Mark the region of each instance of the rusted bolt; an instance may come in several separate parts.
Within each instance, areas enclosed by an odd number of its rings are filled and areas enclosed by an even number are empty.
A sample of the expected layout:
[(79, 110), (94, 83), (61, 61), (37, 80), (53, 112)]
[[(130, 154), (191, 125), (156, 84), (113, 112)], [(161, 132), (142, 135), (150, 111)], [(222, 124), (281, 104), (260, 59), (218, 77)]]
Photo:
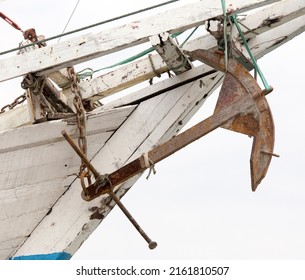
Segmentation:
[(261, 151), (262, 153), (272, 156), (276, 157), (280, 157), (280, 155), (270, 152), (262, 150)]

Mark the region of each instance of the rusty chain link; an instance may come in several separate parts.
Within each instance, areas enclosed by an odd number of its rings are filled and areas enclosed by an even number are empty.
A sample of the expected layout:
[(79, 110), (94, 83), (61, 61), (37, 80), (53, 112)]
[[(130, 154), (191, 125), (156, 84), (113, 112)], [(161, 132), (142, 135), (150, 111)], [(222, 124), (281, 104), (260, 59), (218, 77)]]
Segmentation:
[[(71, 90), (74, 95), (73, 103), (75, 107), (76, 111), (77, 119), (77, 125), (79, 132), (78, 145), (83, 154), (87, 157), (87, 146), (86, 123), (86, 112), (81, 99), (79, 86), (78, 85), (78, 79), (73, 67), (68, 67), (67, 70), (69, 79), (71, 80)], [(92, 185), (91, 178), (91, 172), (86, 166), (83, 161), (81, 161), (80, 170), (78, 175), (80, 179), (83, 190), (85, 194), (88, 194), (88, 191), (86, 187), (85, 179), (86, 177), (88, 185)]]
[(18, 97), (10, 104), (8, 104), (1, 108), (0, 113), (1, 114), (6, 112), (7, 111), (12, 109), (18, 105), (23, 103), (26, 99), (26, 93), (23, 94)]
[(44, 88), (46, 81), (46, 77), (44, 76), (35, 76), (34, 74), (28, 73), (23, 79), (21, 83), (21, 87), (24, 89), (30, 89), (33, 94), (36, 95), (40, 95), (42, 92)]

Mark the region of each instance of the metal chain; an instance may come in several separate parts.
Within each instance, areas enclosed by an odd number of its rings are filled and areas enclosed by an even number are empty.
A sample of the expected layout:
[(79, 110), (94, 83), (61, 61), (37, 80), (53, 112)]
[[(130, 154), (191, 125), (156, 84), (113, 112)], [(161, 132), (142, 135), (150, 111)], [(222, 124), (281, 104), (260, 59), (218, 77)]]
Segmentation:
[(46, 82), (46, 77), (44, 76), (37, 76), (37, 77), (33, 74), (30, 73), (26, 75), (21, 83), (21, 87), (24, 89), (30, 89), (33, 94), (36, 95), (40, 95), (42, 92), (44, 88), (44, 86)]
[[(86, 123), (86, 112), (84, 108), (80, 94), (80, 90), (78, 84), (78, 79), (73, 67), (68, 67), (67, 70), (69, 79), (71, 80), (71, 90), (74, 95), (73, 103), (76, 109), (78, 131), (79, 129), (78, 145), (83, 154), (87, 157), (87, 146)], [(86, 166), (82, 160), (78, 177), (79, 176), (84, 193), (87, 195), (88, 191), (86, 187), (85, 179), (86, 177), (88, 185), (91, 185), (91, 175), (90, 171)]]
[(10, 104), (8, 104), (1, 108), (0, 113), (1, 114), (6, 112), (7, 111), (12, 109), (18, 105), (23, 103), (27, 98), (26, 97), (26, 93), (23, 94), (18, 97)]

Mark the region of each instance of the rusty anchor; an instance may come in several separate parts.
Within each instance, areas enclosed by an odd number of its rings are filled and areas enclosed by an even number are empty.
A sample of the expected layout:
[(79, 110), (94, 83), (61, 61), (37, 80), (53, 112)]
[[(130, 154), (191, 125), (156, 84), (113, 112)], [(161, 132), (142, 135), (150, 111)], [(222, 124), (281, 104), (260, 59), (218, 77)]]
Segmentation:
[(221, 53), (201, 50), (185, 53), (191, 57), (202, 61), (218, 70), (226, 72), (224, 80), (214, 113), (209, 117), (164, 143), (158, 146), (117, 170), (107, 175), (107, 181), (100, 182), (99, 180), (87, 187), (86, 193), (82, 192), (82, 198), (88, 202), (99, 196), (108, 193), (111, 188), (123, 183), (132, 177), (142, 172), (151, 167), (151, 163), (155, 164), (202, 137), (219, 127), (222, 127), (254, 137), (250, 161), (251, 179), (252, 190), (255, 191), (267, 172), (272, 156), (278, 156), (273, 153), (274, 143), (274, 125), (272, 115), (267, 101), (265, 97), (266, 91), (261, 89), (256, 81), (243, 66), (233, 59), (229, 59), (227, 72), (225, 68), (224, 56)]
[(224, 55), (216, 52), (201, 50), (197, 50), (192, 52), (184, 52), (194, 59), (198, 59), (220, 71), (226, 72), (224, 80), (214, 112), (211, 116), (159, 146), (150, 151), (108, 175), (108, 181), (101, 184), (97, 181), (91, 185), (86, 190), (86, 194), (82, 192), (83, 199), (89, 201), (103, 194), (108, 193), (110, 188), (123, 183), (130, 178), (142, 172), (151, 167), (151, 163), (155, 164), (160, 161), (209, 133), (215, 129), (221, 127), (245, 134), (254, 137), (250, 161), (251, 181), (252, 190), (255, 191), (265, 176), (271, 161), (272, 156), (278, 156), (273, 153), (274, 145), (274, 125), (271, 111), (265, 96), (267, 92), (261, 89), (256, 81), (245, 68), (234, 59), (229, 59), (227, 69), (225, 69)]
[(251, 181), (252, 190), (255, 191), (267, 173), (271, 160), (272, 156), (279, 156), (273, 153), (274, 145), (274, 124), (272, 114), (265, 95), (269, 93), (272, 89), (268, 92), (262, 90), (256, 81), (245, 68), (234, 59), (230, 58), (226, 69), (225, 64), (224, 55), (218, 52), (214, 52), (203, 50), (198, 50), (190, 52), (184, 52), (189, 56), (202, 62), (207, 64), (216, 69), (226, 73), (224, 79), (219, 95), (215, 110), (215, 114), (219, 112), (242, 97), (249, 95), (253, 96), (258, 93), (262, 93), (255, 101), (256, 105), (246, 110), (239, 115), (227, 121), (222, 127), (227, 129), (254, 137), (250, 161)]
[(217, 70), (225, 72), (225, 76), (214, 112), (211, 116), (202, 121), (164, 143), (158, 146), (110, 174), (101, 175), (76, 145), (70, 136), (63, 130), (62, 134), (74, 150), (94, 175), (96, 181), (87, 187), (85, 193), (83, 189), (81, 196), (84, 200), (90, 201), (99, 196), (105, 194), (109, 194), (144, 238), (152, 249), (156, 247), (157, 243), (151, 240), (140, 227), (114, 193), (113, 188), (123, 183), (133, 176), (143, 172), (147, 169), (152, 168), (155, 164), (202, 137), (219, 127), (225, 128), (230, 130), (248, 135), (253, 137), (252, 151), (250, 160), (251, 180), (252, 191), (255, 191), (267, 173), (272, 156), (278, 156), (273, 153), (274, 145), (274, 125), (271, 111), (265, 96), (268, 92), (262, 90), (256, 81), (245, 68), (234, 59), (229, 59), (226, 69), (224, 55), (218, 52), (214, 52), (203, 50), (197, 50), (190, 52), (184, 52), (191, 57), (201, 61), (213, 67)]

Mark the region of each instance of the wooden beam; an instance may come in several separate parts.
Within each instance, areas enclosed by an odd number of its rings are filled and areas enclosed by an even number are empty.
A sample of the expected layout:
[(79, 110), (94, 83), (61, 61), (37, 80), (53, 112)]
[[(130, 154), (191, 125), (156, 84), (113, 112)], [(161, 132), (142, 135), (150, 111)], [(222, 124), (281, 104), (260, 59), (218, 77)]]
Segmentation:
[[(148, 58), (146, 58), (122, 67), (118, 69), (88, 81), (83, 81), (79, 84), (82, 90), (82, 96), (87, 100), (97, 100), (147, 79), (154, 77), (153, 71), (149, 66)], [(305, 31), (305, 15), (283, 25), (279, 26), (250, 39), (249, 44), (253, 54), (258, 59), (292, 39)], [(0, 115), (0, 131), (2, 131), (23, 125), (29, 123), (30, 119), (26, 109), (26, 105), (21, 105), (12, 110)], [(185, 49), (190, 51), (201, 47), (205, 49), (209, 49), (216, 46), (215, 40), (211, 35), (207, 35), (185, 43)], [(133, 97), (124, 97), (107, 104), (105, 108), (123, 106), (123, 104), (127, 104), (132, 101), (140, 100), (145, 90), (133, 93)], [(166, 72), (168, 68), (158, 54), (151, 57), (158, 72)], [(167, 84), (166, 87), (170, 87), (170, 83), (165, 80), (161, 82), (154, 84), (153, 87), (149, 87), (146, 92), (148, 95), (153, 94), (151, 90), (156, 86), (161, 92), (162, 88), (161, 85)], [(178, 79), (175, 83), (194, 72), (191, 69), (190, 73), (186, 73), (177, 77), (171, 79)], [(244, 48), (241, 44), (240, 50), (245, 56), (249, 56)], [(199, 71), (195, 69), (194, 71)]]
[[(61, 42), (57, 44), (34, 50), (31, 54), (26, 53), (22, 55), (7, 58), (0, 61), (0, 69), (6, 69), (0, 72), (0, 81), (4, 81), (24, 75), (38, 72), (42, 75), (46, 75), (57, 70), (111, 53), (148, 41), (148, 37), (166, 31), (171, 33), (185, 30), (203, 24), (207, 19), (223, 15), (221, 4), (215, 6), (215, 0), (206, 0), (189, 4), (139, 21), (135, 21), (128, 24), (95, 34), (89, 34), (77, 37), (73, 39)], [(228, 0), (226, 4), (237, 12), (243, 12), (279, 1), (280, 0)], [(163, 18), (167, 20), (159, 20)]]
[(81, 81), (79, 85), (81, 89), (82, 97), (85, 100), (90, 100), (94, 101), (99, 100), (120, 91), (154, 77), (156, 76), (154, 69), (151, 67), (153, 63), (155, 70), (159, 73), (163, 73), (169, 70), (167, 66), (159, 55), (152, 55), (151, 58), (152, 63), (151, 64), (148, 58), (141, 59), (124, 66), (88, 81)]
[[(251, 39), (248, 43), (256, 58), (258, 59), (277, 48), (291, 40), (305, 31), (305, 15), (301, 16), (291, 21), (272, 30), (261, 34), (256, 37)], [(244, 48), (243, 52), (246, 53), (246, 51)]]
[[(206, 84), (205, 78), (210, 79), (212, 74), (217, 75), (216, 71), (215, 71), (210, 67), (206, 65), (202, 65), (197, 67), (183, 73), (178, 76), (174, 76), (170, 79), (166, 79), (140, 90), (133, 92), (133, 93), (118, 99), (103, 106), (99, 109), (106, 111), (113, 108), (121, 107), (141, 102), (145, 99), (161, 94), (195, 80), (201, 78), (202, 78)], [(26, 109), (27, 105), (21, 105), (15, 109), (8, 112), (4, 114), (0, 114), (0, 131), (6, 130), (20, 126), (30, 122), (30, 118)]]
[[(301, 0), (283, 0), (279, 2), (265, 7), (264, 7), (258, 11), (253, 12), (249, 12), (248, 16), (240, 16), (239, 20), (241, 24), (241, 28), (246, 38), (249, 39), (286, 23), (304, 15), (305, 15), (305, 1)], [(237, 32), (235, 29), (235, 35)]]
[(48, 74), (48, 78), (49, 78), (55, 83), (62, 89), (65, 89), (70, 87), (71, 82), (69, 78), (68, 79), (68, 74), (66, 69), (62, 69), (62, 70), (54, 72), (50, 72), (52, 73)]
[[(264, 7), (263, 11), (256, 11), (248, 15), (241, 20), (244, 25), (249, 26), (254, 29), (260, 34), (256, 39), (252, 38), (250, 41), (251, 49), (254, 55), (259, 58), (270, 52), (273, 49), (278, 47), (291, 39), (301, 33), (305, 25), (305, 21), (293, 19), (293, 15), (297, 14), (300, 19), (300, 15), (305, 13), (303, 7), (305, 2), (299, 3), (301, 10), (296, 13), (297, 8), (293, 3), (292, 8), (288, 5), (289, 9), (285, 12), (285, 16), (279, 18), (277, 23), (271, 24), (268, 29), (262, 24), (269, 18), (273, 11), (280, 11), (283, 7), (282, 1), (271, 6)], [(81, 81), (80, 86), (82, 90), (82, 96), (85, 100), (88, 99), (95, 101), (103, 98), (156, 76), (155, 72), (161, 73), (168, 71), (168, 67), (162, 60), (159, 55), (151, 55), (151, 61), (147, 58), (142, 59), (121, 67), (115, 70), (95, 78), (89, 81)], [(186, 42), (183, 49), (190, 51), (200, 48), (205, 49), (209, 49), (216, 48), (217, 44), (216, 39), (209, 34), (187, 42)], [(238, 44), (239, 50), (247, 57), (249, 56), (241, 44)], [(283, 33), (282, 44), (275, 43), (281, 37), (279, 30)], [(278, 29), (281, 25), (290, 27), (286, 29), (284, 28)], [(291, 2), (295, 3), (290, 0), (285, 0), (284, 3)], [(269, 47), (272, 43), (274, 45), (272, 49)], [(155, 71), (152, 68), (151, 64), (154, 65)], [(277, 29), (273, 33), (272, 29)], [(267, 32), (267, 36), (262, 35)], [(293, 30), (299, 30), (297, 33)], [(255, 20), (260, 17), (259, 21)], [(290, 25), (289, 21), (293, 21)], [(288, 32), (292, 30), (291, 34)], [(235, 40), (237, 44), (239, 42)]]
[[(124, 66), (116, 70), (91, 80), (92, 81), (83, 81), (79, 84), (82, 89), (82, 96), (89, 100), (96, 100), (100, 99), (127, 87), (138, 83), (147, 77), (154, 77), (152, 69), (148, 69), (142, 65), (149, 63), (147, 57), (139, 62)], [(258, 59), (289, 41), (298, 35), (305, 31), (305, 15), (290, 22), (272, 29), (255, 37), (250, 39), (249, 45), (255, 57)], [(168, 88), (172, 85), (182, 81), (196, 72), (199, 76), (199, 67), (176, 77), (172, 77), (172, 82), (165, 80), (155, 84), (151, 87), (136, 92), (131, 96), (120, 98), (104, 106), (105, 108), (118, 107), (142, 99), (146, 95), (148, 96), (154, 94), (153, 89), (161, 91)], [(2, 131), (23, 125), (29, 123), (30, 119), (26, 109), (26, 105), (21, 105), (12, 110), (0, 115), (0, 131)], [(209, 35), (211, 40), (205, 40), (202, 37), (186, 43), (185, 49), (189, 50), (193, 50), (206, 45), (208, 50), (212, 45), (213, 36)], [(162, 61), (159, 55), (154, 55), (152, 59), (159, 62), (167, 70), (166, 64), (162, 64)], [(120, 84), (120, 79), (125, 71), (126, 74), (128, 70), (129, 75), (126, 75), (125, 83)], [(240, 45), (240, 50), (246, 57), (248, 55), (244, 47)], [(137, 68), (136, 65), (140, 65), (144, 68)], [(160, 71), (161, 68), (156, 68)], [(111, 76), (113, 80), (111, 82)]]
[(132, 104), (137, 104), (141, 102), (154, 96), (156, 96), (165, 92), (179, 87), (190, 82), (198, 79), (202, 79), (204, 84), (206, 82), (205, 80), (217, 75), (216, 71), (209, 66), (205, 65), (202, 65), (195, 68), (180, 74), (179, 76), (174, 76), (168, 79), (166, 79), (137, 91), (132, 94), (127, 95), (117, 99), (103, 106), (104, 109), (108, 109), (120, 107), (125, 106)]
[[(49, 78), (54, 82), (61, 88), (64, 89), (68, 87), (70, 87), (70, 81), (68, 77), (68, 74), (66, 69), (63, 69), (59, 71), (51, 72), (52, 73), (48, 74), (48, 78)], [(26, 47), (21, 49), (20, 50), (17, 54), (22, 55), (26, 53), (31, 52), (37, 49), (39, 49), (39, 46), (37, 45), (31, 45), (30, 47)], [(20, 43), (20, 46), (25, 46), (33, 43), (31, 41), (27, 39)], [(43, 40), (46, 38), (45, 37), (40, 35), (37, 39), (39, 40)], [(47, 44), (43, 45), (45, 47), (46, 45)]]
[[(181, 49), (174, 41), (167, 32), (163, 32), (163, 33), (149, 37), (151, 43), (155, 49), (162, 58), (167, 65), (169, 69), (173, 71), (176, 75), (180, 74), (188, 70), (192, 69), (192, 64), (186, 55), (184, 55)], [(154, 69), (153, 63), (151, 60), (151, 63)]]

